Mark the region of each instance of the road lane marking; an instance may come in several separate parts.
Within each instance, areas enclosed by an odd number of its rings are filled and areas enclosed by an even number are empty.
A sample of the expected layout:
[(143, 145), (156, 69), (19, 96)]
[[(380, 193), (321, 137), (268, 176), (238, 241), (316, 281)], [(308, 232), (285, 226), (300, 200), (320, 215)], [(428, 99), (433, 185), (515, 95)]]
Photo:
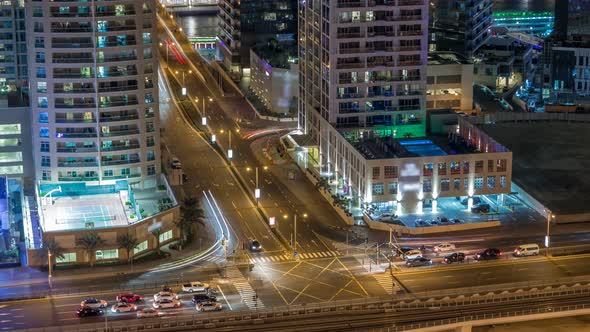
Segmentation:
[(222, 290), (218, 284), (217, 286), (218, 290), (219, 290), (226, 302), (230, 310), (233, 310), (230, 303)]

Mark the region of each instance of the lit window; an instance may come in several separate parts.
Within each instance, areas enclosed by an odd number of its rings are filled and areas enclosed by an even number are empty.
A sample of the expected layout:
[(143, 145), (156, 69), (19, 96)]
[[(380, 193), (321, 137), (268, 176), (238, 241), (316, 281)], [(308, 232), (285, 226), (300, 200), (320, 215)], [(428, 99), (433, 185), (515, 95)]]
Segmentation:
[(0, 174), (22, 174), (23, 172), (23, 166), (21, 165), (17, 165), (19, 166), (0, 166)]
[(398, 190), (398, 183), (396, 182), (392, 182), (388, 184), (388, 188), (389, 194), (396, 195)]
[(372, 187), (372, 194), (376, 196), (383, 195), (384, 193), (384, 185), (382, 184), (373, 184)]
[(23, 161), (22, 160), (22, 152), (0, 152), (0, 163), (17, 162)]
[(138, 246), (133, 249), (133, 253), (136, 254), (145, 250), (147, 250), (148, 246), (148, 241), (146, 240), (138, 244)]
[(77, 261), (77, 257), (75, 252), (71, 252), (73, 253), (62, 253), (63, 257), (57, 257), (56, 259), (56, 263), (70, 263), (75, 262)]
[(96, 260), (105, 260), (118, 259), (118, 249), (112, 249), (108, 250), (97, 250), (95, 254), (96, 254)]
[(483, 187), (483, 177), (476, 177), (474, 180), (474, 189), (482, 189)]
[(164, 243), (164, 242), (169, 240), (172, 239), (173, 235), (172, 229), (168, 231), (163, 233), (159, 235), (159, 237), (160, 243)]

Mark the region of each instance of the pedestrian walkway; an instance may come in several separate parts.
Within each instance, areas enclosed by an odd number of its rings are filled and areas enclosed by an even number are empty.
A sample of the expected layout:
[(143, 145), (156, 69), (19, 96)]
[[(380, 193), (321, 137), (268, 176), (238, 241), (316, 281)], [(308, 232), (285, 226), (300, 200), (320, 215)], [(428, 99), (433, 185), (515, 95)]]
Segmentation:
[[(281, 262), (285, 262), (294, 260), (293, 255), (275, 255), (271, 256), (265, 256), (251, 257), (250, 260), (251, 263), (266, 263)], [(323, 252), (301, 253), (298, 254), (299, 259), (319, 259), (323, 258), (336, 257), (342, 255), (337, 251), (321, 251)]]
[(385, 271), (385, 272), (373, 274), (372, 276), (378, 283), (387, 293), (387, 294), (392, 295), (396, 289), (395, 283), (391, 275), (388, 271)]
[(240, 295), (243, 301), (249, 309), (261, 309), (265, 307), (261, 300), (259, 299), (257, 294), (248, 281), (239, 270), (236, 266), (228, 266), (226, 272), (227, 278), (232, 279), (232, 284), (236, 289)]

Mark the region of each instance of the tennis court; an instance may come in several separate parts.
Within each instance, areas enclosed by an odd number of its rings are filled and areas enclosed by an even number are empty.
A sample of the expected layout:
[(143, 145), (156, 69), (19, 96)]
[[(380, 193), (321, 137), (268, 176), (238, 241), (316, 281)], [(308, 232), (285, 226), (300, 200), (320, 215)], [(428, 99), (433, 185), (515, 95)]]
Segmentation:
[(128, 223), (122, 203), (117, 194), (100, 194), (102, 195), (79, 196), (55, 197), (53, 205), (44, 205), (45, 228), (49, 231), (102, 228), (107, 228), (115, 226), (126, 226)]

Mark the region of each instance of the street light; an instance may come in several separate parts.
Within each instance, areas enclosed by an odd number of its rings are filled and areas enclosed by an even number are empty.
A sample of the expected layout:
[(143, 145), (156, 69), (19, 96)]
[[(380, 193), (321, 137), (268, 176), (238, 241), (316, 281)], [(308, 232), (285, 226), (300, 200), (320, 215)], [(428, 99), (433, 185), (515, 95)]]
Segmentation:
[[(169, 50), (170, 46), (175, 45), (175, 43), (170, 43), (166, 42), (166, 68), (169, 68), (168, 59), (169, 61)], [(160, 42), (160, 46), (163, 46), (162, 42), (161, 44)]]
[[(206, 101), (212, 102), (214, 100), (210, 97), (203, 97), (202, 100), (202, 125), (205, 126), (207, 125), (206, 110)], [(197, 98), (199, 97), (195, 98), (195, 102), (197, 102), (198, 104), (199, 98)]]
[[(294, 223), (293, 240), (292, 244), (293, 250), (293, 256), (296, 257), (298, 256), (297, 249), (297, 215), (295, 212), (294, 217)], [(303, 213), (305, 214), (301, 215), (305, 218), (309, 217), (308, 216), (307, 213)], [(282, 217), (286, 218), (289, 216), (285, 215)]]
[(48, 278), (49, 288), (52, 288), (52, 270), (51, 257), (52, 255), (50, 250), (48, 250)]
[[(255, 189), (254, 193), (256, 201), (256, 205), (258, 206), (260, 197), (261, 197), (261, 190), (259, 187), (259, 178), (258, 173), (259, 167), (255, 167)], [(252, 168), (248, 167), (245, 169), (249, 172), (252, 170), (250, 169)], [(263, 166), (263, 169), (266, 170), (268, 169), (268, 166)]]

